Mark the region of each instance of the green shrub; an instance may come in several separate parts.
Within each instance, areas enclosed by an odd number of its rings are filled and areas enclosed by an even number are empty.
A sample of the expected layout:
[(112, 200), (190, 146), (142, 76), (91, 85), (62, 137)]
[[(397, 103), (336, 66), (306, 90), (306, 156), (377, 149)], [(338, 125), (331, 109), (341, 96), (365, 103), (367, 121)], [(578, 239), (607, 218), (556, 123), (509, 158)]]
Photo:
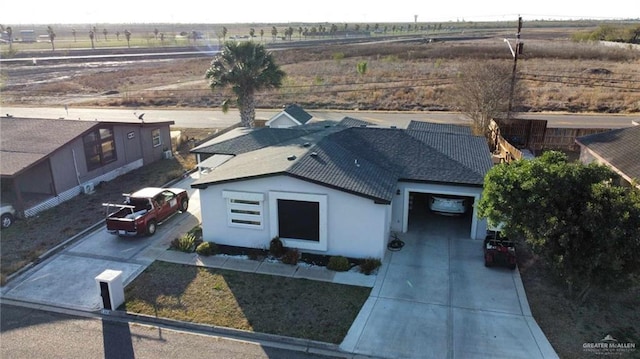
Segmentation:
[(297, 264), (300, 257), (300, 252), (296, 249), (288, 249), (283, 256), (282, 255), (281, 261), (286, 264), (295, 265)]
[(189, 253), (194, 252), (196, 239), (194, 235), (190, 233), (187, 233), (182, 236), (173, 240), (171, 243), (170, 248), (176, 250)]
[(270, 242), (269, 252), (273, 257), (278, 258), (282, 257), (285, 253), (285, 248), (282, 242), (279, 238), (280, 237), (274, 237)]
[(369, 258), (362, 259), (360, 263), (360, 272), (366, 275), (369, 275), (379, 268), (381, 265), (381, 260), (377, 258), (367, 257)]
[(350, 265), (349, 261), (346, 257), (342, 256), (332, 256), (329, 260), (328, 265), (327, 263), (327, 268), (331, 270), (336, 271), (342, 272), (347, 271), (350, 269)]
[(192, 234), (197, 238), (201, 238), (202, 236), (202, 227), (198, 225), (198, 226), (193, 227), (188, 233)]
[(211, 242), (202, 242), (196, 247), (196, 251), (199, 255), (208, 256), (217, 254), (218, 250), (217, 246), (215, 243)]

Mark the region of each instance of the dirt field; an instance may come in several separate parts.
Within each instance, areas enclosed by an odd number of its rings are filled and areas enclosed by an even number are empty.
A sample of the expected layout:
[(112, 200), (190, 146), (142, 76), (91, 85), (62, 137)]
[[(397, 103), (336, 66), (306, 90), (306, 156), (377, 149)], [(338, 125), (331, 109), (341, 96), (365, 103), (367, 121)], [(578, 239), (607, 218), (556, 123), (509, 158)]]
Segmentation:
[[(459, 69), (464, 63), (479, 61), (514, 62), (508, 47), (500, 36), (477, 40), (428, 42), (423, 39), (382, 44), (337, 45), (274, 51), (275, 58), (287, 75), (281, 89), (257, 93), (257, 107), (279, 108), (288, 103), (297, 103), (308, 109), (417, 110), (456, 110), (452, 84), (459, 75)], [(2, 67), (2, 104), (51, 106), (49, 105), (107, 106), (218, 107), (227, 93), (210, 91), (203, 75), (210, 63), (211, 57), (192, 59), (126, 61), (25, 65), (6, 65)], [(568, 41), (570, 30), (530, 29), (525, 37), (525, 51), (519, 58), (517, 65), (518, 75), (527, 90), (526, 100), (515, 109), (521, 112), (558, 111), (616, 113), (640, 113), (638, 97), (640, 78), (640, 51)], [(355, 68), (359, 62), (367, 62), (367, 73), (359, 74)]]
[[(414, 42), (369, 46), (365, 45), (325, 47), (314, 49), (277, 51), (274, 56), (288, 76), (280, 90), (258, 94), (258, 107), (271, 108), (294, 102), (311, 109), (454, 110), (451, 83), (455, 80), (459, 66), (468, 61), (513, 61), (502, 36), (473, 42)], [(218, 106), (224, 93), (211, 93), (202, 77), (211, 59), (197, 59), (31, 66), (2, 66), (2, 104), (44, 106), (66, 104), (81, 106), (164, 106), (205, 107)], [(528, 97), (518, 110), (629, 113), (640, 113), (640, 52), (571, 42), (567, 31), (539, 31), (525, 29), (525, 53), (518, 62), (519, 75), (527, 87)], [(520, 270), (534, 316), (562, 358), (582, 358), (590, 356), (582, 350), (583, 343), (598, 342), (607, 335), (640, 346), (640, 292), (635, 284), (624, 292), (595, 293), (583, 306), (574, 302), (544, 264), (522, 247), (519, 252)], [(71, 201), (56, 210), (77, 221), (52, 220), (46, 214), (32, 220), (18, 222), (14, 228), (2, 233), (2, 270), (3, 278), (34, 258), (48, 248), (101, 219), (103, 215), (99, 202), (121, 194), (121, 189), (161, 183), (193, 165), (187, 152), (182, 151), (182, 160), (162, 161), (146, 175), (124, 176), (100, 189), (89, 201)], [(363, 76), (357, 73), (356, 64), (362, 61), (368, 62), (368, 70)], [(633, 353), (619, 357), (640, 357), (640, 348)], [(53, 235), (43, 238), (41, 228), (45, 228)], [(191, 137), (202, 138), (207, 133), (193, 133)]]

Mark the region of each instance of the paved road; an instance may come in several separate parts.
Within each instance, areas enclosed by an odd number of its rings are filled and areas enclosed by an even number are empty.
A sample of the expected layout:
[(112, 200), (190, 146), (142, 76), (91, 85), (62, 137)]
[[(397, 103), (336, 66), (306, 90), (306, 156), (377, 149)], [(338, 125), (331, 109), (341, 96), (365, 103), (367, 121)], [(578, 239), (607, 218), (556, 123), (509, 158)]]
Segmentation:
[(254, 343), (137, 324), (85, 315), (79, 316), (4, 304), (0, 308), (1, 313), (0, 320), (0, 358), (90, 358), (120, 359), (135, 358), (237, 358), (256, 359), (260, 358), (323, 359), (335, 357), (302, 352), (285, 348), (280, 348)]
[[(77, 108), (72, 106), (48, 107), (25, 107), (1, 106), (0, 112), (3, 116), (9, 114), (15, 117), (47, 118), (54, 119), (58, 118), (125, 122), (138, 121), (138, 115), (144, 113), (144, 119), (149, 122), (166, 121), (175, 121), (175, 127), (194, 128), (224, 128), (239, 122), (239, 112), (230, 110), (226, 115), (219, 108), (211, 109), (158, 109), (136, 108)], [(406, 126), (411, 120), (417, 120), (461, 124), (468, 124), (469, 120), (464, 115), (454, 112), (427, 112), (361, 111), (319, 110), (309, 110), (315, 119), (338, 120), (348, 116), (384, 125)], [(582, 114), (547, 113), (528, 113), (518, 115), (522, 118), (547, 120), (550, 128), (617, 128), (630, 127), (633, 120), (640, 123), (640, 115)], [(280, 109), (269, 110), (257, 109), (255, 118), (267, 120), (280, 111)]]

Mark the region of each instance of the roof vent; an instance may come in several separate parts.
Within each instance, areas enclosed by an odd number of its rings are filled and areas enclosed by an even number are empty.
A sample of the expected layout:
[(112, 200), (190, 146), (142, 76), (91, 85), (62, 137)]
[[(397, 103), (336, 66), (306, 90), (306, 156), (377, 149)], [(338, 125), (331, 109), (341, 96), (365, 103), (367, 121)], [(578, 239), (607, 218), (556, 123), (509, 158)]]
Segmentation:
[(392, 129), (396, 129), (398, 127), (394, 125), (393, 125), (389, 127)]
[(290, 161), (292, 161), (296, 159), (297, 157), (294, 155), (290, 155), (286, 158)]
[(362, 124), (358, 127), (365, 128), (368, 126), (366, 124)]
[(310, 156), (315, 157), (319, 156), (318, 155), (318, 153), (314, 151), (315, 152), (311, 152), (310, 155)]
[(307, 142), (306, 141), (303, 145), (303, 147), (310, 147), (311, 145), (311, 143)]

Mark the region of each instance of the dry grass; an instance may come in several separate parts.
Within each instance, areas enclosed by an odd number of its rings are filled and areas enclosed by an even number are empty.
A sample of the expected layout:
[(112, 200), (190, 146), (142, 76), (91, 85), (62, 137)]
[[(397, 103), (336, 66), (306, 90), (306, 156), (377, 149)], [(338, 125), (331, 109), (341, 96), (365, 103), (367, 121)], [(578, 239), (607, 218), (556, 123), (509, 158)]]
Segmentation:
[(174, 264), (163, 262), (155, 262), (127, 287), (124, 308), (128, 311), (148, 315), (204, 324), (313, 340), (340, 344), (370, 293), (370, 288), (283, 277)]
[[(582, 347), (583, 343), (589, 343), (598, 342), (607, 335), (611, 335), (622, 343), (640, 343), (640, 312), (638, 308), (640, 293), (640, 287), (630, 287), (621, 291), (594, 291), (585, 303), (579, 303), (567, 294), (565, 285), (554, 275), (549, 267), (540, 258), (533, 256), (526, 246), (518, 246), (518, 265), (526, 292), (528, 301), (535, 319), (560, 357), (569, 359), (588, 358), (599, 358), (603, 356), (584, 352)], [(624, 357), (633, 357), (637, 358), (640, 353), (636, 352)]]
[[(471, 41), (426, 43), (418, 41), (370, 45), (333, 45), (301, 50), (274, 51), (274, 57), (288, 75), (282, 89), (257, 93), (257, 106), (264, 108), (278, 108), (287, 103), (296, 102), (309, 109), (434, 110), (455, 110), (453, 83), (464, 63), (480, 61), (512, 62), (511, 55), (501, 38)], [(518, 71), (529, 94), (517, 110), (534, 112), (549, 111), (626, 113), (639, 112), (640, 52), (556, 39), (527, 40), (525, 50), (518, 63)], [(46, 85), (34, 86), (39, 78), (35, 71), (6, 69), (2, 103), (41, 104), (59, 104), (61, 95), (76, 99), (78, 103), (88, 105), (131, 106), (173, 106), (206, 107), (218, 106), (230, 93), (210, 90), (203, 75), (210, 62), (209, 58), (203, 58), (126, 64), (84, 69), (70, 78), (64, 78), (65, 74), (78, 69), (48, 69)], [(368, 71), (362, 76), (356, 72), (356, 63), (367, 61)], [(35, 81), (24, 81), (33, 76)], [(14, 85), (22, 80), (24, 85)]]

